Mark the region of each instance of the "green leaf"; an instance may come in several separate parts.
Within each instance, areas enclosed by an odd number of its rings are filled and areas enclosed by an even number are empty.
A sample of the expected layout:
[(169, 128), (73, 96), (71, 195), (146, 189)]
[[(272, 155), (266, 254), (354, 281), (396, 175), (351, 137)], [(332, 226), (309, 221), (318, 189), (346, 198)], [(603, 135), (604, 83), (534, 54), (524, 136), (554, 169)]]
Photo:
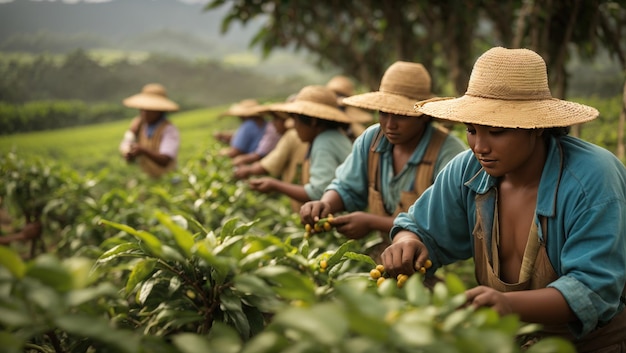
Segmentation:
[(106, 251), (98, 258), (98, 262), (103, 263), (118, 258), (118, 255), (122, 254), (126, 254), (133, 251), (138, 250), (139, 248), (136, 243), (124, 243), (117, 245)]
[(406, 293), (407, 299), (408, 302), (413, 305), (419, 307), (428, 305), (430, 302), (431, 294), (430, 293), (423, 284), (422, 277), (417, 273), (409, 277), (409, 278), (405, 284), (404, 289)]
[(329, 269), (330, 268), (331, 268), (337, 264), (341, 260), (343, 256), (349, 249), (354, 244), (354, 240), (350, 239), (341, 245), (327, 261)]
[(456, 274), (449, 272), (445, 274), (445, 282), (451, 296), (452, 296), (465, 293), (466, 289), (465, 285), (463, 283), (459, 277)]
[(252, 269), (257, 268), (262, 264), (264, 259), (278, 258), (284, 254), (283, 249), (280, 247), (274, 245), (266, 248), (260, 251), (251, 254), (245, 257), (240, 261), (238, 266), (241, 272), (245, 272)]
[(240, 336), (232, 327), (220, 322), (214, 322), (208, 335), (208, 339), (210, 342), (212, 351), (223, 353), (235, 353), (240, 352), (242, 343)]
[(220, 237), (223, 238), (234, 235), (234, 230), (239, 219), (237, 218), (233, 218), (228, 220), (227, 220), (223, 226), (221, 231), (220, 233)]
[(21, 310), (15, 310), (11, 308), (4, 307), (0, 307), (0, 323), (4, 326), (10, 328), (14, 328), (27, 327), (33, 324), (32, 319), (28, 313)]
[(20, 353), (25, 351), (24, 347), (25, 341), (16, 335), (6, 331), (0, 331), (0, 347), (2, 347), (4, 353)]
[(117, 229), (125, 232), (134, 236), (145, 244), (150, 252), (150, 255), (160, 256), (162, 253), (162, 244), (160, 240), (155, 236), (147, 232), (142, 230), (138, 231), (131, 227), (126, 225), (106, 220), (100, 220), (101, 223), (108, 225)]
[(5, 246), (0, 246), (0, 264), (8, 269), (14, 277), (20, 279), (24, 276), (26, 268), (25, 264), (21, 259), (19, 255), (10, 248)]
[(140, 337), (134, 334), (130, 331), (121, 330), (117, 330), (109, 326), (108, 321), (100, 318), (99, 316), (95, 316), (83, 314), (77, 314), (75, 315), (66, 315), (53, 318), (58, 328), (67, 332), (68, 334), (80, 337), (88, 337), (112, 347), (116, 348), (120, 352), (135, 353), (139, 351), (139, 347)]
[(66, 292), (73, 288), (73, 277), (69, 270), (55, 257), (49, 254), (43, 254), (38, 257), (32, 262), (27, 265), (26, 270), (26, 275), (36, 279), (48, 286), (60, 292)]
[(130, 274), (126, 284), (125, 289), (126, 294), (129, 294), (137, 285), (139, 283), (152, 273), (156, 265), (157, 261), (156, 259), (149, 258), (142, 260), (135, 264)]
[(242, 353), (271, 353), (284, 352), (287, 347), (292, 344), (285, 338), (283, 334), (279, 334), (275, 332), (269, 331), (264, 331), (251, 339), (243, 348)]
[(357, 253), (348, 251), (344, 255), (346, 258), (357, 261), (365, 263), (374, 267), (378, 264), (373, 260), (371, 256)]
[(222, 309), (226, 318), (226, 323), (231, 323), (244, 338), (250, 338), (250, 325), (247, 317), (243, 311), (242, 307), (241, 298), (236, 295), (235, 293), (230, 290), (226, 290), (221, 293), (220, 298), (221, 309)]
[(202, 336), (196, 334), (188, 333), (181, 333), (183, 334), (178, 334), (172, 337), (172, 340), (175, 346), (183, 353), (206, 353), (212, 351), (210, 341), (206, 338)]
[(172, 232), (175, 241), (178, 246), (183, 252), (186, 257), (190, 257), (192, 253), (191, 250), (195, 242), (195, 241), (191, 233), (179, 226), (178, 224), (174, 223), (170, 217), (161, 211), (156, 211), (156, 216), (160, 223), (164, 225), (168, 229)]
[(272, 288), (275, 292), (284, 298), (289, 299), (299, 299), (308, 302), (312, 302), (316, 299), (315, 292), (315, 286), (312, 280), (294, 269), (284, 266), (268, 266), (259, 269), (253, 273), (267, 280), (274, 285)]
[(66, 301), (68, 306), (78, 306), (90, 301), (109, 296), (112, 297), (116, 297), (118, 292), (117, 288), (110, 283), (99, 283), (96, 287), (92, 287), (78, 290), (73, 290), (67, 294)]
[[(322, 303), (309, 308), (291, 308), (276, 315), (273, 320), (273, 324), (278, 325), (286, 329), (302, 331), (304, 337), (309, 337), (320, 344), (329, 348), (337, 345), (347, 336), (349, 325), (344, 312), (339, 305), (332, 303)], [(318, 351), (325, 351), (322, 346)]]

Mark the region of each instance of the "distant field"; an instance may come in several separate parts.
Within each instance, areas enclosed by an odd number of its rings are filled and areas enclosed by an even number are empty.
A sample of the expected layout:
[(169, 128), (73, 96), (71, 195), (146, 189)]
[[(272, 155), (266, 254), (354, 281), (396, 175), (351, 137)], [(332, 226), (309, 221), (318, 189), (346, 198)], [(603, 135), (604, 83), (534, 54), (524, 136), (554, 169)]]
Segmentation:
[[(129, 168), (119, 155), (117, 148), (124, 132), (130, 121), (130, 117), (128, 120), (80, 127), (25, 134), (8, 135), (0, 137), (0, 151), (2, 155), (12, 151), (23, 157), (34, 156), (39, 156), (43, 158), (50, 158), (68, 165), (83, 173), (93, 172), (98, 173), (101, 168)], [(179, 129), (181, 136), (181, 146), (179, 156), (179, 164), (184, 165), (185, 161), (192, 157), (205, 152), (210, 144), (216, 143), (212, 136), (212, 132), (223, 129), (234, 129), (238, 126), (239, 120), (233, 117), (218, 118), (217, 115), (225, 108), (221, 107), (183, 112), (170, 115), (170, 119)]]

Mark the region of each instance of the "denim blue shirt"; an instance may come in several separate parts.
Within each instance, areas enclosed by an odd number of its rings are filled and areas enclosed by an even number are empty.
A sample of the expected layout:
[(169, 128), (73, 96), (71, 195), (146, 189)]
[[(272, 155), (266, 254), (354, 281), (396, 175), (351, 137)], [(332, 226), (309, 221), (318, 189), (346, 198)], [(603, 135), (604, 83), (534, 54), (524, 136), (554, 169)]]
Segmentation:
[(242, 152), (242, 154), (246, 154), (255, 152), (265, 132), (266, 121), (261, 127), (253, 119), (246, 119), (241, 124), (233, 136), (231, 142), (231, 147), (235, 148)]
[[(622, 310), (624, 305), (619, 299), (626, 281), (626, 168), (611, 152), (574, 137), (551, 138), (548, 143), (547, 158), (542, 174), (538, 191), (535, 218), (542, 240), (544, 236), (539, 223), (539, 216), (546, 217), (547, 223), (546, 249), (551, 263), (559, 278), (547, 286), (560, 291), (580, 321), (570, 326), (572, 333), (579, 337), (605, 323)], [(431, 272), (438, 267), (473, 256), (472, 231), (476, 222), (474, 198), (476, 194), (484, 194), (488, 189), (497, 187), (497, 179), (485, 173), (470, 150), (457, 156), (438, 176), (435, 183), (408, 211), (397, 216), (390, 234), (392, 238), (402, 228), (418, 234), (428, 249), (433, 265)], [(559, 139), (563, 154), (562, 158), (558, 146)], [(495, 200), (490, 200), (491, 208), (495, 207)]]
[[(364, 131), (355, 141), (351, 153), (342, 165), (337, 168), (334, 179), (327, 189), (336, 191), (340, 196), (343, 202), (345, 210), (352, 212), (366, 209), (368, 205), (368, 167), (369, 151), (372, 141), (380, 129), (380, 124), (373, 124)], [(389, 214), (393, 214), (400, 200), (401, 191), (412, 191), (415, 183), (416, 170), (423, 158), (431, 139), (434, 129), (429, 123), (420, 141), (407, 163), (398, 174), (394, 176), (393, 157), (393, 146), (383, 135), (375, 151), (380, 153), (380, 169), (381, 193), (386, 210)], [(458, 138), (450, 134), (445, 140), (440, 150), (435, 165), (434, 176), (457, 154), (467, 149), (466, 145)]]
[(352, 143), (348, 137), (338, 129), (330, 129), (324, 131), (317, 136), (311, 144), (309, 155), (310, 162), (309, 179), (308, 183), (303, 186), (310, 200), (319, 200), (325, 189), (331, 181), (337, 167), (344, 161), (351, 151)]

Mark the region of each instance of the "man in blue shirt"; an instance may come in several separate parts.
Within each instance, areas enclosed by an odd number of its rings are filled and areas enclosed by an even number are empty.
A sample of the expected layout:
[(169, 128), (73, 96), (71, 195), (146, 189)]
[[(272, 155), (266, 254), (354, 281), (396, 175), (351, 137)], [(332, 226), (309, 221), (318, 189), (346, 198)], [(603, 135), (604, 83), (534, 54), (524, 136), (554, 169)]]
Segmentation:
[(240, 118), (241, 124), (233, 134), (221, 132), (215, 134), (215, 138), (220, 141), (228, 143), (229, 147), (222, 149), (219, 153), (230, 158), (251, 153), (256, 150), (265, 132), (267, 122), (264, 118), (258, 111), (260, 105), (255, 99), (245, 99), (238, 103), (234, 104), (225, 112), (219, 116), (235, 116)]
[[(437, 173), (456, 155), (467, 148), (460, 140), (432, 122), (432, 118), (412, 110), (415, 101), (432, 97), (430, 76), (422, 64), (400, 61), (391, 65), (384, 74), (378, 91), (348, 97), (343, 100), (344, 105), (378, 111), (379, 123), (371, 126), (357, 138), (347, 159), (336, 171), (335, 178), (327, 188), (319, 201), (311, 201), (301, 207), (300, 213), (303, 224), (312, 224), (329, 214), (335, 214), (332, 224), (341, 233), (349, 238), (357, 239), (362, 238), (374, 231), (380, 232), (383, 244), (371, 252), (375, 258), (388, 243), (388, 234), (392, 226), (394, 217), (401, 211), (406, 211), (427, 187), (431, 185)], [(351, 212), (338, 216), (336, 214), (343, 211)]]
[(532, 342), (547, 336), (561, 336), (573, 342), (578, 352), (626, 352), (626, 314), (624, 310), (624, 293), (626, 278), (626, 168), (613, 154), (602, 148), (567, 135), (567, 127), (594, 119), (600, 114), (595, 108), (553, 98), (549, 89), (545, 62), (538, 54), (526, 49), (507, 49), (491, 48), (476, 61), (465, 95), (457, 99), (423, 101), (416, 104), (416, 111), (449, 121), (466, 123), (469, 150), (451, 161), (438, 176), (435, 182), (409, 210), (396, 218), (391, 233), (392, 243), (381, 256), (385, 270), (392, 275), (413, 273), (429, 260), (434, 264), (426, 274), (431, 276), (438, 267), (473, 257), (478, 286), (466, 292), (468, 306), (492, 308), (502, 315), (515, 314), (523, 321), (541, 324), (543, 328), (526, 341)]

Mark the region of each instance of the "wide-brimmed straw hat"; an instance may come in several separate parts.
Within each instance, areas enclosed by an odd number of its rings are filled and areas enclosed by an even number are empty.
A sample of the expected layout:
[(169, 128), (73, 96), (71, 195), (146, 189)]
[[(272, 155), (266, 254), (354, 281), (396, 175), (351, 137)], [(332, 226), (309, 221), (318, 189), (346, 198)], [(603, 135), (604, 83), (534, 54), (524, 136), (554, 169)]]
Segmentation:
[(229, 116), (242, 117), (248, 117), (260, 115), (259, 109), (261, 105), (256, 99), (245, 99), (231, 105), (228, 110), (218, 115), (221, 117)]
[(156, 83), (150, 83), (143, 86), (142, 91), (123, 100), (123, 103), (126, 107), (145, 110), (156, 111), (175, 111), (179, 110), (178, 104), (167, 98), (167, 92), (163, 85)]
[(331, 78), (325, 86), (334, 92), (339, 95), (346, 96), (350, 96), (354, 94), (354, 85), (352, 81), (347, 77), (342, 75), (338, 75)]
[(274, 110), (288, 113), (305, 115), (316, 118), (344, 123), (349, 123), (353, 122), (349, 116), (339, 109), (335, 95), (331, 90), (324, 86), (316, 85), (312, 85), (303, 87), (292, 102), (284, 103), (278, 103), (273, 106)]
[(377, 110), (388, 113), (401, 115), (414, 116), (420, 116), (422, 113), (416, 113), (413, 107), (416, 100), (425, 100), (433, 97), (431, 90), (431, 78), (428, 72), (422, 64), (402, 61), (397, 61), (390, 66), (385, 72), (381, 80), (381, 83), (378, 91), (355, 95), (343, 99), (343, 104), (371, 110)]
[(471, 74), (467, 90), (464, 96), (458, 98), (418, 102), (414, 105), (416, 111), (442, 119), (451, 121), (498, 127), (531, 129), (536, 128), (565, 127), (593, 120), (600, 114), (596, 109), (585, 105), (553, 98), (548, 85), (546, 64), (540, 55), (528, 49), (510, 49), (496, 47), (489, 50), (477, 59)]
[(345, 112), (352, 120), (354, 122), (362, 124), (366, 124), (373, 121), (373, 115), (367, 111), (352, 106), (348, 106), (343, 103), (343, 99), (348, 96), (352, 96), (354, 93), (354, 83), (347, 77), (342, 75), (338, 75), (331, 78), (325, 86), (337, 95), (337, 101), (339, 108)]

